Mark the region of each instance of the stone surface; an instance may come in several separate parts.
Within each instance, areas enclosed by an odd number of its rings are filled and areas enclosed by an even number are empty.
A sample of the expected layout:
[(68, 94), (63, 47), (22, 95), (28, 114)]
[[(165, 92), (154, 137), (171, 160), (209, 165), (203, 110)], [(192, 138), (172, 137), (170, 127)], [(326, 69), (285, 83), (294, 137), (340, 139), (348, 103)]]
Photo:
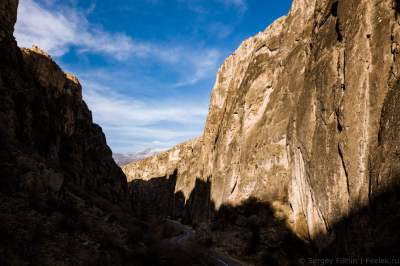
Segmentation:
[(142, 243), (147, 226), (130, 215), (130, 207), (127, 196), (127, 185), (126, 178), (120, 168), (115, 164), (101, 128), (93, 123), (91, 113), (82, 99), (82, 89), (77, 78), (70, 74), (64, 73), (48, 54), (36, 47), (19, 50), (12, 34), (17, 12), (18, 1), (12, 0), (0, 1), (0, 265), (157, 265), (149, 261), (147, 244)]
[(13, 31), (15, 22), (16, 22), (17, 14), (16, 10), (17, 10), (19, 0), (5, 0), (0, 3), (0, 39), (7, 38), (11, 38), (12, 36)]
[[(195, 187), (196, 179), (211, 183), (210, 199), (216, 209), (226, 205), (239, 205), (252, 196), (262, 202), (276, 202), (290, 210), (287, 221), (291, 230), (304, 240), (313, 241), (318, 248), (322, 249), (339, 238), (343, 231), (338, 225), (345, 219), (350, 219), (399, 183), (398, 134), (399, 115), (397, 111), (399, 68), (398, 57), (399, 36), (398, 1), (387, 0), (357, 1), (340, 0), (336, 1), (295, 0), (288, 15), (277, 20), (264, 31), (245, 41), (224, 63), (219, 70), (213, 90), (204, 133), (184, 156), (176, 156), (185, 144), (179, 145), (167, 152), (123, 167), (129, 180), (149, 180), (177, 173), (175, 192), (182, 191), (187, 201)], [(372, 236), (358, 235), (362, 239), (373, 242)], [(353, 226), (362, 228), (361, 223), (355, 222)], [(371, 220), (371, 213), (364, 219)]]
[[(144, 159), (132, 164), (127, 165), (122, 167), (128, 177), (128, 182), (131, 182), (135, 180), (142, 180), (147, 181), (156, 177), (172, 177), (177, 168), (180, 176), (184, 173), (188, 176), (195, 176), (196, 173), (192, 172), (193, 169), (197, 170), (197, 168), (193, 166), (197, 163), (196, 159), (199, 155), (198, 152), (202, 144), (201, 139), (195, 139), (176, 146), (170, 150), (156, 154), (155, 156)], [(185, 183), (176, 183), (175, 192), (181, 191), (187, 198), (189, 197), (195, 182), (195, 178), (188, 179), (178, 179), (178, 180)], [(192, 182), (189, 184), (184, 182)]]

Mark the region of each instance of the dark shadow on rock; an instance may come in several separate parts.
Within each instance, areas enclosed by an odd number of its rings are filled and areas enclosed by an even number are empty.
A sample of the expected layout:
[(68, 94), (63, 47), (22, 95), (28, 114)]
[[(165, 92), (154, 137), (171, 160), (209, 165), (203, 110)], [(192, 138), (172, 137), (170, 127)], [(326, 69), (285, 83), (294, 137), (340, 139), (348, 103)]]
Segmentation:
[(194, 188), (184, 206), (183, 218), (183, 222), (187, 224), (209, 222), (215, 214), (215, 207), (214, 203), (210, 200), (211, 190), (211, 183), (208, 181), (203, 181), (199, 179), (196, 179)]
[(399, 0), (395, 0), (394, 3), (394, 7), (398, 16), (399, 12), (400, 14), (400, 1)]
[[(129, 184), (132, 195), (132, 203), (137, 214), (157, 214), (158, 218), (170, 217), (174, 219), (181, 219), (182, 223), (189, 224), (196, 230), (195, 239), (196, 244), (225, 252), (231, 256), (256, 265), (298, 265), (304, 258), (306, 262), (311, 258), (318, 259), (331, 258), (335, 260), (339, 258), (393, 258), (399, 255), (398, 248), (400, 244), (400, 190), (397, 186), (389, 191), (387, 191), (372, 199), (370, 205), (351, 213), (330, 227), (330, 233), (336, 237), (325, 249), (318, 249), (311, 241), (302, 239), (295, 234), (288, 225), (288, 220), (283, 216), (276, 214), (276, 210), (267, 202), (261, 202), (254, 198), (250, 198), (237, 206), (222, 205), (217, 211), (214, 204), (210, 199), (210, 183), (197, 179), (195, 187), (186, 202), (181, 192), (175, 193), (176, 171), (173, 176), (166, 178), (158, 178), (147, 181), (136, 181)], [(325, 235), (320, 235), (317, 239), (330, 239)]]
[(400, 241), (400, 187), (396, 186), (389, 190), (384, 192), (372, 199), (370, 205), (353, 212), (347, 217), (343, 218), (332, 226), (331, 230), (336, 236), (334, 241), (320, 252), (320, 257), (365, 258), (397, 258), (397, 264), (400, 263), (399, 253)]
[(167, 177), (154, 178), (148, 181), (140, 180), (135, 180), (129, 183), (129, 190), (131, 198), (133, 214), (137, 217), (146, 220), (163, 218), (169, 216), (175, 219), (181, 219), (183, 216), (185, 201), (183, 193), (175, 193), (175, 189), (177, 174), (176, 170), (171, 176)]
[(255, 198), (249, 198), (238, 206), (222, 205), (218, 211), (214, 210), (214, 216), (207, 227), (211, 240), (207, 242), (225, 251), (232, 256), (262, 265), (296, 265), (299, 259), (311, 254), (310, 245), (292, 232), (288, 225), (288, 221), (285, 216), (279, 215), (275, 209), (267, 202), (261, 202)]
[[(243, 259), (249, 262), (258, 262), (262, 265), (296, 265), (298, 259), (310, 254), (310, 246), (298, 237), (290, 230), (284, 217), (278, 217), (269, 203), (261, 202), (254, 198), (250, 198), (238, 206), (223, 205), (217, 211), (214, 203), (210, 199), (211, 183), (197, 179), (190, 195), (186, 200), (181, 192), (175, 193), (177, 171), (174, 174), (168, 177), (155, 178), (148, 181), (138, 180), (129, 183), (129, 189), (131, 194), (133, 210), (140, 218), (153, 221), (158, 219), (161, 224), (164, 218), (171, 218), (190, 225), (196, 230), (195, 239), (196, 245), (225, 253), (235, 258)], [(166, 246), (154, 245), (158, 255), (165, 253), (173, 253), (171, 245)], [(184, 250), (188, 253), (198, 254), (198, 247), (191, 250)], [(169, 265), (181, 265), (168, 260)], [(152, 239), (156, 242), (161, 239)]]
[(210, 182), (205, 182), (197, 179), (194, 188), (186, 201), (183, 192), (175, 192), (177, 174), (176, 170), (171, 176), (154, 178), (147, 181), (143, 180), (134, 180), (129, 183), (129, 189), (132, 208), (134, 214), (138, 217), (145, 220), (169, 217), (176, 220), (179, 220), (186, 224), (205, 222), (209, 220), (213, 215), (214, 205), (210, 200), (210, 190), (211, 186)]

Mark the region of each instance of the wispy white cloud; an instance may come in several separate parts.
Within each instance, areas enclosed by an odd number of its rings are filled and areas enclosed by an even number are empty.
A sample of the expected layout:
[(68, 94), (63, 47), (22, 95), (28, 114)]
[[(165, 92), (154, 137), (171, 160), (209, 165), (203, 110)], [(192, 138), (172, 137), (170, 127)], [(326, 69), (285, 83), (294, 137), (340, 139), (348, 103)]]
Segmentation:
[(246, 0), (217, 0), (223, 3), (228, 6), (231, 6), (237, 8), (239, 12), (243, 14), (243, 13), (247, 11), (247, 5)]
[(227, 37), (232, 33), (234, 29), (234, 25), (224, 24), (220, 22), (212, 22), (214, 23), (210, 23), (207, 30), (211, 35), (216, 37), (220, 39), (226, 38)]
[[(120, 60), (127, 60), (135, 57), (145, 59), (149, 59), (171, 65), (179, 72), (185, 72), (190, 78), (183, 76), (182, 80), (178, 81), (178, 85), (188, 85), (193, 84), (213, 73), (217, 68), (220, 63), (221, 57), (221, 53), (217, 50), (209, 48), (200, 49), (196, 49), (192, 46), (173, 43), (159, 44), (133, 40), (131, 37), (123, 33), (113, 33), (105, 31), (99, 26), (91, 24), (84, 15), (85, 13), (67, 6), (63, 6), (50, 2), (45, 5), (41, 5), (34, 0), (25, 0), (20, 3), (18, 14), (18, 19), (15, 33), (19, 46), (25, 47), (29, 47), (35, 44), (48, 52), (52, 55), (57, 57), (65, 55), (73, 46), (79, 53), (97, 53)], [(52, 7), (51, 11), (48, 6)]]
[(247, 0), (220, 0), (222, 1), (227, 5), (232, 5), (236, 7), (243, 8), (247, 8), (246, 1)]
[(187, 55), (186, 58), (188, 63), (193, 69), (192, 73), (182, 80), (178, 81), (175, 85), (175, 87), (179, 87), (191, 85), (195, 84), (199, 81), (205, 78), (215, 74), (220, 62), (221, 54), (216, 50), (206, 50), (195, 54)]
[(121, 60), (135, 57), (151, 57), (166, 62), (173, 63), (181, 59), (179, 53), (182, 49), (178, 47), (165, 49), (164, 47), (150, 43), (136, 41), (124, 33), (119, 32), (113, 33), (106, 31), (99, 26), (91, 24), (85, 16), (86, 12), (67, 6), (62, 6), (53, 2), (48, 2), (45, 6), (34, 0), (25, 0), (20, 3), (18, 11), (18, 20), (16, 26), (15, 35), (19, 45), (23, 47), (29, 47), (34, 43), (54, 56), (61, 56), (65, 54), (74, 46), (81, 53), (98, 53)]
[[(16, 26), (15, 36), (20, 46), (29, 47), (34, 43), (47, 51), (54, 56), (61, 56), (68, 52), (71, 47), (76, 47), (82, 51), (102, 53), (114, 57), (118, 59), (122, 59), (128, 55), (136, 53), (141, 54), (148, 49), (140, 44), (136, 45), (130, 37), (122, 33), (110, 33), (94, 25), (90, 24), (84, 15), (85, 13), (67, 6), (54, 5), (54, 3), (48, 2), (46, 7), (33, 0), (25, 0), (20, 3), (18, 11), (18, 20)], [(48, 9), (50, 5), (52, 10)]]
[(82, 83), (85, 85), (84, 96), (94, 115), (94, 120), (102, 126), (108, 136), (112, 136), (111, 143), (118, 152), (129, 152), (141, 150), (146, 148), (159, 149), (164, 149), (187, 139), (195, 137), (201, 134), (201, 128), (205, 120), (207, 112), (207, 105), (195, 101), (187, 102), (176, 100), (167, 99), (155, 101), (147, 100), (136, 100), (117, 93), (114, 89), (102, 86), (93, 82), (84, 80)]
[[(157, 54), (159, 59), (163, 61), (162, 67), (172, 74), (171, 79), (162, 83), (164, 89), (185, 87), (195, 85), (201, 81), (208, 80), (212, 83), (223, 58), (224, 54), (218, 50), (210, 48), (198, 49), (194, 49), (189, 46), (181, 46), (181, 47), (169, 49), (167, 48), (163, 49), (159, 48), (158, 51), (152, 51)], [(135, 83), (139, 86), (137, 82), (144, 81), (147, 79), (147, 85), (151, 81), (156, 83), (160, 86), (159, 82), (153, 77), (141, 77), (141, 80), (132, 80), (133, 75), (131, 66), (126, 66), (122, 68), (123, 69), (114, 67), (110, 69), (94, 68), (87, 70), (78, 69), (74, 71), (80, 74), (79, 76), (84, 79), (107, 81), (112, 81), (116, 79), (120, 82), (127, 82), (131, 84)], [(149, 58), (150, 61), (155, 58)]]
[[(207, 8), (206, 4), (207, 4), (211, 1), (193, 0), (177, 0), (177, 2), (185, 4), (189, 10), (200, 15), (209, 12), (209, 8)], [(227, 7), (232, 7), (238, 10), (238, 12), (242, 14), (246, 11), (247, 11), (247, 5), (246, 0), (213, 0), (216, 2), (224, 5)]]
[(203, 119), (207, 112), (204, 107), (197, 104), (187, 103), (182, 103), (170, 102), (170, 100), (162, 100), (142, 102), (118, 93), (113, 89), (88, 81), (82, 81), (85, 85), (85, 98), (88, 103), (100, 122), (105, 125), (120, 125), (122, 123), (126, 125), (130, 125), (143, 126), (155, 124), (161, 122), (173, 122), (188, 125), (193, 124), (197, 124), (198, 119)]

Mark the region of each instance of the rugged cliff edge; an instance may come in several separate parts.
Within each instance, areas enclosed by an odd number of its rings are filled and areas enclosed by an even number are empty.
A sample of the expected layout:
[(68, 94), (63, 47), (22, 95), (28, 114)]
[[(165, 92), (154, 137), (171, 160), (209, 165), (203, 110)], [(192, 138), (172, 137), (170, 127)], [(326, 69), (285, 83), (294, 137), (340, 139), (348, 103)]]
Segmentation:
[[(301, 239), (312, 242), (320, 250), (326, 249), (335, 254), (359, 256), (371, 254), (396, 255), (399, 236), (395, 229), (399, 216), (396, 210), (400, 203), (396, 193), (399, 182), (399, 149), (400, 137), (398, 133), (400, 118), (398, 111), (399, 99), (399, 43), (400, 39), (399, 2), (390, 0), (365, 0), (359, 1), (337, 0), (294, 0), (288, 16), (278, 19), (264, 31), (245, 41), (221, 66), (213, 89), (206, 126), (202, 135), (197, 141), (179, 145), (168, 152), (122, 167), (131, 184), (143, 183), (141, 188), (131, 186), (132, 194), (139, 202), (141, 194), (146, 200), (146, 182), (154, 190), (153, 180), (172, 180), (167, 190), (175, 196), (155, 203), (165, 207), (169, 215), (184, 217), (189, 211), (191, 220), (213, 221), (211, 213), (225, 206), (239, 206), (249, 198), (271, 205), (273, 210), (284, 214), (288, 227)], [(208, 184), (209, 188), (200, 196), (192, 197), (198, 183)], [(175, 204), (183, 206), (181, 213), (176, 214)], [(209, 211), (198, 210), (199, 205), (207, 207)]]
[(13, 0), (0, 1), (0, 265), (146, 265), (146, 247), (140, 241), (146, 227), (129, 215), (126, 178), (121, 170), (114, 162), (101, 128), (92, 122), (91, 113), (82, 99), (80, 82), (72, 75), (63, 72), (47, 54), (36, 47), (20, 50), (13, 36), (13, 29), (16, 19), (18, 0)]

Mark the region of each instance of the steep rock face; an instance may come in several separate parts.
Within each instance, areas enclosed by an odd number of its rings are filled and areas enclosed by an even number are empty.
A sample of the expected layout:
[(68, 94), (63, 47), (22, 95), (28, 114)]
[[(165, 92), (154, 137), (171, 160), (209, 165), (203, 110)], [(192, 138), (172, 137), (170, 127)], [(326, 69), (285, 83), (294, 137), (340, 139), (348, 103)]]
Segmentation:
[[(174, 147), (166, 152), (161, 152), (156, 155), (126, 166), (122, 168), (129, 177), (128, 182), (131, 182), (135, 180), (139, 180), (148, 181), (155, 177), (164, 177), (168, 178), (174, 175), (175, 170), (176, 171), (186, 176), (194, 176), (197, 174), (193, 170), (192, 166), (196, 164), (196, 159), (199, 155), (198, 152), (202, 144), (201, 139), (194, 139), (178, 145)], [(194, 185), (195, 179), (178, 179), (182, 182), (193, 182), (193, 184), (183, 183), (177, 183), (175, 192), (181, 191), (188, 197)]]
[[(288, 123), (287, 110), (292, 109), (296, 99), (287, 98), (289, 82), (301, 87), (301, 75), (289, 81), (283, 73), (288, 72), (296, 73), (303, 71), (305, 60), (303, 30), (310, 31), (312, 27), (300, 27), (306, 19), (298, 9), (294, 7), (292, 16), (281, 18), (264, 31), (242, 43), (236, 52), (227, 59), (218, 72), (216, 83), (213, 90), (209, 112), (204, 133), (193, 157), (189, 157), (193, 164), (181, 157), (178, 164), (165, 162), (161, 163), (163, 168), (178, 169), (177, 182), (188, 184), (181, 190), (192, 191), (196, 177), (202, 180), (212, 180), (212, 200), (218, 206), (229, 201), (237, 203), (251, 196), (256, 195), (261, 198), (271, 198), (282, 199), (287, 198), (287, 190), (284, 186), (280, 187), (275, 183), (284, 184), (283, 180), (288, 179), (288, 166), (286, 144), (286, 128)], [(123, 167), (129, 181), (133, 178), (140, 178), (141, 174), (137, 169), (149, 168), (146, 176), (159, 177), (158, 170), (159, 166), (150, 159)], [(191, 173), (180, 171), (181, 165), (190, 165)], [(175, 147), (168, 154), (174, 154)], [(278, 174), (280, 178), (270, 178)], [(267, 116), (267, 111), (272, 114)]]
[[(199, 153), (202, 146), (202, 139), (194, 139), (178, 145), (167, 151), (134, 163), (126, 165), (122, 167), (128, 178), (130, 195), (134, 211), (139, 217), (146, 218), (149, 216), (156, 217), (171, 216), (176, 218), (185, 216), (185, 203), (192, 193), (196, 183), (196, 178), (180, 178), (183, 176), (191, 176), (196, 177), (197, 171), (197, 167), (193, 167), (198, 163)], [(195, 216), (202, 219), (201, 214)], [(195, 212), (201, 212), (200, 209)]]
[[(33, 49), (24, 49), (16, 52), (18, 61), (10, 62), (4, 61), (2, 72), (3, 104), (2, 122), (4, 126), (1, 130), (3, 149), (3, 153), (7, 154), (7, 160), (18, 162), (24, 167), (16, 167), (10, 163), (10, 169), (4, 161), (3, 171), (9, 171), (18, 177), (19, 185), (12, 188), (17, 190), (20, 186), (35, 190), (39, 187), (44, 186), (42, 177), (36, 175), (39, 163), (46, 164), (42, 167), (46, 168), (57, 176), (65, 174), (69, 176), (68, 180), (60, 180), (57, 192), (61, 189), (64, 181), (74, 183), (82, 188), (96, 191), (115, 202), (124, 200), (126, 193), (126, 181), (123, 174), (111, 158), (111, 152), (105, 143), (105, 138), (100, 128), (92, 123), (91, 114), (86, 105), (82, 100), (81, 87), (78, 80), (70, 74), (65, 74), (49, 56), (35, 46)], [(8, 182), (3, 188), (11, 189)], [(11, 63), (15, 63), (15, 68), (11, 69)], [(37, 160), (30, 158), (37, 155)], [(13, 180), (11, 175), (8, 179)], [(7, 178), (3, 182), (7, 183)]]
[(3, 39), (10, 38), (12, 35), (17, 16), (16, 10), (18, 5), (19, 0), (8, 0), (6, 1), (2, 1), (0, 4), (0, 38)]
[[(315, 25), (310, 45), (311, 49), (304, 77), (304, 88), (297, 105), (296, 110), (291, 116), (291, 123), (288, 129), (291, 135), (290, 148), (290, 158), (294, 171), (291, 190), (291, 202), (295, 217), (305, 216), (310, 236), (315, 238), (318, 234), (335, 236), (331, 229), (341, 219), (366, 206), (378, 195), (375, 190), (382, 185), (371, 180), (375, 168), (373, 164), (380, 136), (381, 127), (385, 119), (382, 112), (386, 107), (385, 99), (390, 98), (390, 91), (395, 90), (394, 84), (398, 78), (396, 73), (397, 63), (395, 59), (396, 33), (398, 29), (397, 16), (395, 7), (396, 3), (392, 1), (359, 1), (355, 3), (347, 1), (318, 3), (315, 14)], [(391, 181), (395, 176), (390, 174), (384, 178), (392, 186), (396, 185)], [(398, 116), (393, 112), (394, 120), (398, 121)], [(320, 245), (328, 242), (323, 240)]]
[(139, 243), (144, 228), (140, 223), (127, 213), (128, 207), (126, 177), (113, 160), (101, 128), (92, 122), (91, 113), (82, 99), (80, 82), (72, 75), (64, 73), (48, 55), (37, 47), (19, 50), (12, 34), (17, 12), (18, 1), (14, 0), (0, 1), (0, 265), (109, 265), (144, 264), (145, 245)]
[[(223, 204), (238, 204), (251, 196), (266, 201), (277, 201), (288, 202), (291, 169), (287, 150), (289, 115), (294, 109), (303, 86), (308, 44), (312, 28), (311, 18), (314, 2), (304, 3), (295, 2), (288, 16), (280, 18), (264, 31), (245, 41), (241, 45), (224, 63), (219, 70), (211, 98), (209, 113), (203, 135), (192, 157), (180, 158), (178, 163), (163, 162), (156, 164), (149, 159), (123, 167), (129, 181), (133, 179), (163, 176), (158, 173), (158, 167), (168, 168), (170, 174), (177, 168), (177, 184), (186, 184), (175, 191), (185, 191), (185, 198), (189, 199), (189, 194), (194, 188), (196, 178), (211, 183), (211, 199), (217, 208)], [(190, 171), (181, 171), (181, 165), (189, 165)], [(139, 169), (148, 168), (144, 177)], [(308, 4), (307, 13), (301, 10)], [(171, 156), (176, 148), (167, 153)], [(297, 74), (289, 79), (293, 72)]]
[[(263, 202), (279, 202), (290, 209), (288, 224), (296, 234), (305, 239), (312, 239), (320, 249), (332, 242), (341, 231), (335, 227), (341, 220), (364, 208), (388, 189), (394, 187), (398, 182), (397, 126), (399, 118), (395, 111), (398, 87), (398, 46), (399, 30), (397, 1), (295, 0), (287, 17), (280, 18), (264, 31), (245, 41), (224, 63), (219, 70), (212, 94), (207, 122), (201, 140), (192, 155), (173, 162), (166, 161), (156, 164), (157, 158), (152, 158), (123, 167), (128, 179), (160, 177), (160, 165), (171, 173), (177, 169), (177, 184), (186, 184), (175, 191), (183, 190), (187, 200), (187, 192), (193, 190), (196, 178), (211, 183), (210, 198), (216, 208), (226, 204), (237, 205), (248, 198), (254, 197)], [(190, 171), (180, 171), (181, 165), (190, 165)], [(175, 148), (163, 155), (173, 156)], [(141, 172), (143, 168), (147, 169), (145, 175)]]

